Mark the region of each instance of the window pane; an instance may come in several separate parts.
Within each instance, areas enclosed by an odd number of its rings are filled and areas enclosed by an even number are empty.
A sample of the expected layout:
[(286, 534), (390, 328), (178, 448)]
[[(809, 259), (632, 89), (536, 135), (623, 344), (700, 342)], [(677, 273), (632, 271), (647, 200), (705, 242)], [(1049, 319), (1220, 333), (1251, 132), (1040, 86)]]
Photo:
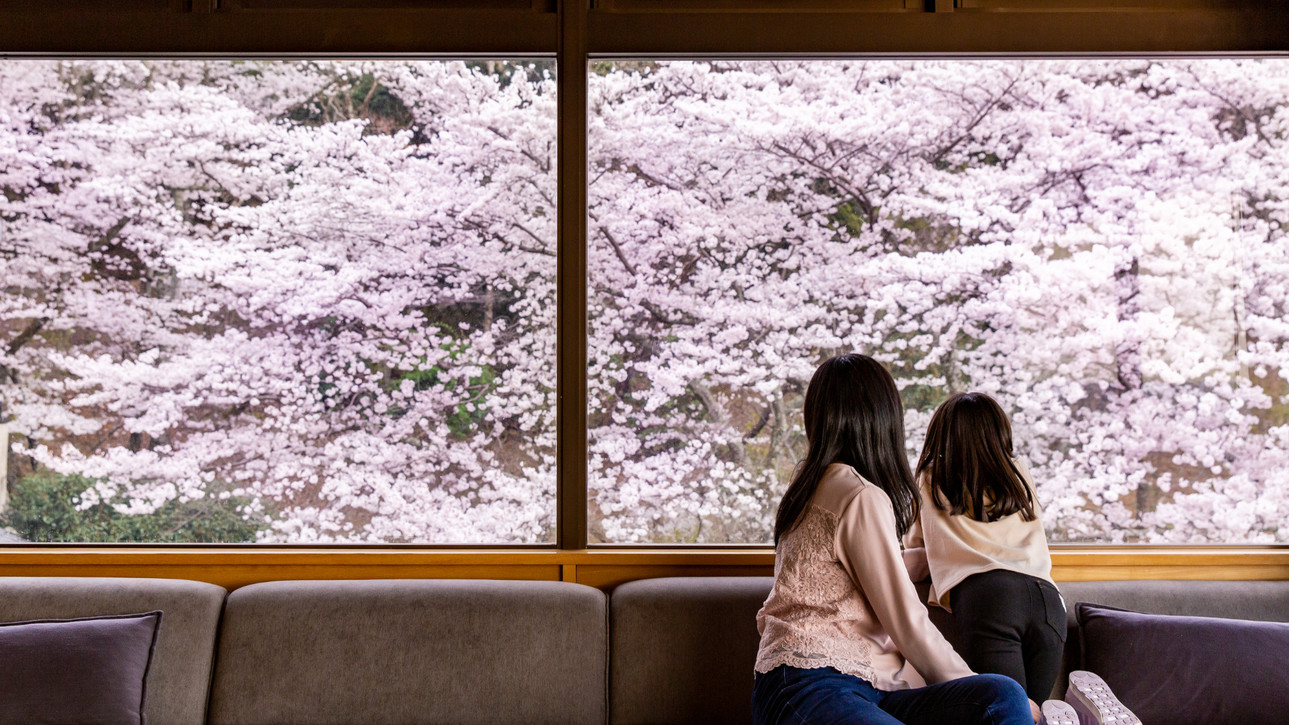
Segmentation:
[(10, 507), (1, 521), (29, 540), (532, 543), (554, 540), (554, 456), (555, 92), (552, 61), (49, 61), (0, 61), (0, 341), (0, 428), (7, 426)]
[(593, 541), (767, 542), (775, 508), (804, 446), (800, 409), (805, 385), (820, 360), (843, 351), (867, 352), (886, 363), (901, 385), (907, 412), (908, 456), (915, 461), (930, 413), (951, 392), (980, 389), (997, 397), (1013, 419), (1017, 454), (1031, 463), (1051, 540), (1066, 542), (1289, 542), (1289, 328), (1285, 324), (1289, 292), (1289, 62), (1284, 59), (916, 61), (603, 62), (592, 65), (590, 163), (590, 524)]

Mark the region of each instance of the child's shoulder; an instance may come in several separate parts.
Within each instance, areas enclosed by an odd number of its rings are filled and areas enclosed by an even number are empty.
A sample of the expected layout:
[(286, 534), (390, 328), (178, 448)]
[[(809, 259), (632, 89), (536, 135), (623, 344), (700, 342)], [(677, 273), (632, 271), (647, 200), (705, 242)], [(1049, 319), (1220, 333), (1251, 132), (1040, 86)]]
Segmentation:
[(1027, 486), (1032, 490), (1035, 489), (1035, 484), (1029, 467), (1024, 458), (1014, 456), (1011, 460), (1020, 474), (1023, 482)]

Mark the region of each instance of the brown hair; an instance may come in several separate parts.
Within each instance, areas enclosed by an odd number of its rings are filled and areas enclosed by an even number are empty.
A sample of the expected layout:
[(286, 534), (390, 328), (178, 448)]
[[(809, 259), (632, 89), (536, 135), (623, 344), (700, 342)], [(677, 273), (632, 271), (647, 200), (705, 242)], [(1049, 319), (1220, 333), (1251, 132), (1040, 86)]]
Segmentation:
[(956, 393), (938, 407), (931, 419), (916, 470), (917, 477), (927, 476), (932, 500), (937, 508), (955, 515), (966, 515), (978, 521), (989, 522), (1020, 512), (1024, 521), (1032, 521), (1036, 518), (1034, 495), (1013, 459), (1012, 431), (1008, 418), (996, 401), (985, 393)]

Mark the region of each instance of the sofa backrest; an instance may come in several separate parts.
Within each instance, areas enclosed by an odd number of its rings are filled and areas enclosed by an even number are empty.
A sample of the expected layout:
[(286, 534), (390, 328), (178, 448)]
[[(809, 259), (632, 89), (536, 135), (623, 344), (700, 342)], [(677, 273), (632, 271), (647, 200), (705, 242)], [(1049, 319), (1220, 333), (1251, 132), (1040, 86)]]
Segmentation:
[(61, 619), (135, 613), (157, 610), (163, 611), (149, 673), (144, 717), (150, 723), (199, 725), (205, 718), (215, 641), (226, 591), (222, 587), (202, 582), (168, 579), (71, 577), (0, 577), (0, 622), (40, 619)]
[[(615, 723), (718, 722), (749, 723), (753, 665), (759, 640), (754, 617), (772, 587), (772, 577), (729, 577), (721, 578), (665, 578), (634, 581), (617, 587), (610, 595), (610, 722)], [(1073, 606), (1080, 600), (1142, 612), (1289, 622), (1289, 581), (1099, 581), (1059, 583), (1070, 613), (1065, 662), (1053, 696), (1063, 697), (1069, 670), (1079, 668), (1079, 636)], [(951, 617), (938, 607), (929, 607), (931, 619), (955, 645), (958, 636)], [(927, 583), (916, 585), (925, 601)]]
[[(753, 664), (759, 639), (754, 617), (772, 587), (771, 577), (691, 577), (638, 580), (621, 585), (608, 596), (592, 587), (561, 582), (458, 580), (282, 581), (248, 586), (228, 594), (218, 586), (186, 580), (71, 577), (0, 577), (0, 621), (71, 618), (163, 610), (145, 712), (151, 723), (544, 722), (585, 723), (749, 722)], [(1087, 602), (1150, 613), (1289, 622), (1289, 581), (1096, 581), (1059, 584), (1070, 611), (1066, 663), (1054, 695), (1063, 696), (1065, 672), (1080, 666), (1080, 635), (1073, 615), (1076, 602)], [(954, 641), (952, 621), (941, 609), (931, 608), (932, 620)]]
[(209, 721), (218, 724), (277, 723), (604, 723), (606, 715), (607, 602), (604, 593), (587, 586), (563, 582), (458, 580), (362, 580), (358, 581), (281, 581), (250, 585), (232, 592), (227, 600), (216, 661)]
[(771, 589), (771, 577), (691, 577), (638, 580), (620, 585), (610, 594), (610, 722), (619, 725), (642, 723), (747, 723), (751, 721), (752, 668), (759, 641), (754, 617)]
[(1074, 625), (1074, 605), (1078, 602), (1087, 602), (1157, 614), (1216, 617), (1262, 621), (1289, 622), (1289, 581), (1203, 581), (1133, 580), (1118, 581), (1063, 582), (1058, 585), (1067, 604), (1070, 625)]

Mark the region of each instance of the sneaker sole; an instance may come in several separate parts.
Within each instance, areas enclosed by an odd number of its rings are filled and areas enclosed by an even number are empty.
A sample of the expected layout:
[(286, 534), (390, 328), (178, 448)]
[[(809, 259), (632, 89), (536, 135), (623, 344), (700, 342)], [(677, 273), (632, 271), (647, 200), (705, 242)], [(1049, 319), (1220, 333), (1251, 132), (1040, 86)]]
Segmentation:
[(1141, 725), (1141, 721), (1125, 706), (1120, 702), (1102, 678), (1092, 672), (1077, 670), (1070, 673), (1066, 702), (1070, 704), (1083, 725)]
[(1068, 703), (1057, 700), (1048, 700), (1043, 703), (1041, 709), (1042, 716), (1038, 725), (1080, 725), (1080, 720), (1074, 709)]

